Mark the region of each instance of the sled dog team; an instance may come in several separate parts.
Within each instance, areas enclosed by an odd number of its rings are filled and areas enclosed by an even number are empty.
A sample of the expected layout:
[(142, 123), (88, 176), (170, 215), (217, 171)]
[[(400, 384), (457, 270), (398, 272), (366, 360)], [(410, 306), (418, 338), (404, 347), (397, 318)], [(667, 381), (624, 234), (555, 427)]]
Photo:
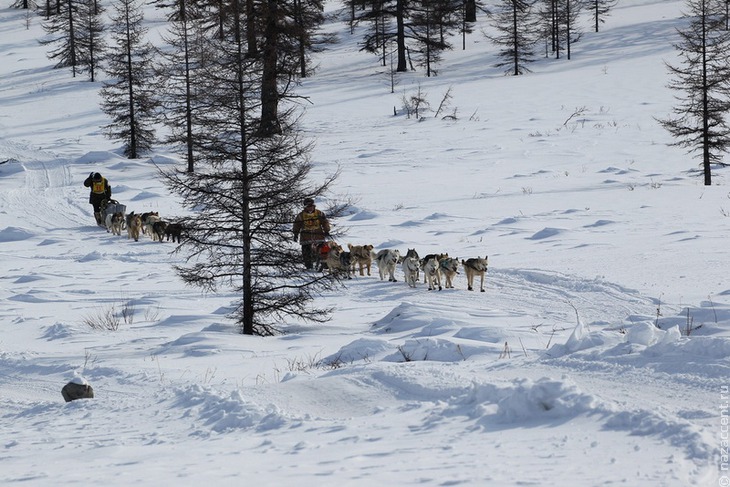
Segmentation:
[(347, 245), (348, 252), (333, 241), (320, 243), (317, 249), (320, 260), (319, 270), (326, 269), (335, 274), (343, 275), (349, 279), (357, 271), (360, 276), (370, 275), (373, 262), (377, 265), (380, 279), (396, 283), (395, 272), (400, 264), (407, 285), (415, 288), (422, 272), (429, 290), (448, 288), (454, 288), (454, 279), (461, 264), (467, 279), (467, 289), (472, 291), (475, 277), (480, 277), (480, 291), (485, 293), (484, 278), (488, 265), (488, 256), (464, 259), (460, 260), (455, 257), (450, 257), (448, 253), (430, 254), (421, 259), (415, 249), (409, 249), (403, 257), (398, 249), (385, 249), (375, 252), (373, 245)]
[[(455, 288), (453, 283), (460, 263), (467, 278), (467, 289), (472, 291), (475, 277), (480, 277), (480, 291), (485, 292), (484, 277), (488, 267), (488, 256), (460, 260), (445, 253), (439, 254), (429, 254), (421, 259), (415, 249), (409, 249), (403, 257), (398, 249), (385, 249), (375, 252), (373, 245), (353, 245), (348, 243), (348, 252), (334, 241), (318, 242), (316, 250), (318, 261), (317, 269), (345, 276), (348, 280), (356, 271), (361, 276), (370, 276), (373, 262), (377, 265), (380, 279), (396, 282), (395, 274), (399, 263), (404, 275), (404, 280), (409, 287), (416, 288), (422, 271), (428, 290)], [(182, 228), (181, 224), (167, 222), (161, 219), (158, 212), (146, 212), (138, 215), (134, 211), (126, 215), (122, 212), (107, 213), (105, 219), (106, 232), (121, 236), (121, 232), (126, 229), (128, 238), (139, 242), (140, 235), (147, 234), (154, 241), (162, 242), (165, 240), (180, 243)]]
[(169, 241), (180, 243), (182, 228), (181, 224), (167, 222), (161, 219), (158, 212), (147, 212), (137, 215), (134, 211), (126, 215), (122, 212), (107, 213), (104, 222), (107, 231), (115, 235), (121, 236), (123, 230), (127, 230), (127, 238), (138, 242), (141, 235), (149, 235), (152, 240), (160, 242)]

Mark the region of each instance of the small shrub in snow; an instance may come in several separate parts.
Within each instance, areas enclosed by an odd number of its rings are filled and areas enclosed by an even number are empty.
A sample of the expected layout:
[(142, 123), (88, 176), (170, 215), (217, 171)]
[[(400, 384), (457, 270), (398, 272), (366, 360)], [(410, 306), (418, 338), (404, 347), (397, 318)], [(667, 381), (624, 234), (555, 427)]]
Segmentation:
[(89, 315), (83, 319), (83, 323), (95, 330), (118, 331), (121, 321), (116, 314), (115, 306), (111, 305), (110, 307), (103, 309), (97, 309), (93, 314)]

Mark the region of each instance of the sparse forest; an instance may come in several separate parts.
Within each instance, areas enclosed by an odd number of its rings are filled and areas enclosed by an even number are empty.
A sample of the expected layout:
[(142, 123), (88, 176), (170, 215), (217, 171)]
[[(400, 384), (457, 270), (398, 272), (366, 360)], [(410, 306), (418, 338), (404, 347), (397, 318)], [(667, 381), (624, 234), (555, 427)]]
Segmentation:
[[(298, 271), (295, 252), (272, 256), (264, 250), (287, 238), (288, 227), (303, 198), (326, 195), (336, 175), (317, 185), (309, 180), (309, 143), (301, 138), (296, 101), (306, 100), (306, 93), (296, 91), (298, 81), (316, 74), (311, 55), (338, 40), (321, 29), (327, 18), (322, 1), (285, 0), (210, 2), (202, 0), (157, 1), (155, 6), (164, 10), (168, 25), (160, 43), (154, 49), (146, 38), (139, 6), (132, 0), (114, 0), (107, 5), (93, 0), (66, 0), (42, 10), (47, 37), (41, 41), (51, 47), (47, 54), (59, 69), (70, 67), (73, 75), (86, 72), (94, 82), (99, 68), (107, 75), (102, 84), (103, 111), (110, 117), (109, 137), (122, 143), (125, 155), (136, 159), (160, 143), (176, 148), (186, 164), (183, 170), (164, 173), (170, 189), (201, 216), (184, 220), (189, 239), (177, 249), (198, 263), (177, 268), (184, 281), (213, 291), (223, 285), (241, 294), (234, 316), (244, 334), (275, 334), (277, 321), (286, 315), (314, 321), (326, 319), (327, 310), (309, 308), (314, 294), (336, 282), (335, 276), (311, 278)], [(351, 26), (351, 35), (361, 37), (361, 49), (374, 54), (382, 67), (395, 58), (393, 74), (416, 71), (427, 77), (439, 75), (443, 52), (451, 50), (459, 36), (485, 35), (500, 61), (493, 66), (511, 75), (525, 75), (543, 47), (545, 57), (570, 60), (587, 24), (599, 35), (599, 27), (617, 4), (617, 0), (499, 0), (461, 3), (448, 0), (389, 0), (378, 2), (346, 0), (336, 15)], [(663, 121), (681, 145), (702, 149), (705, 168), (718, 161), (727, 144), (726, 50), (727, 9), (709, 0), (687, 0), (698, 16), (711, 4), (716, 7), (703, 24), (691, 23), (691, 30), (682, 32), (679, 47), (687, 62), (686, 68), (672, 67), (674, 89), (687, 92), (686, 104), (677, 108), (678, 113), (692, 114), (693, 120), (682, 118)], [(474, 33), (473, 24), (480, 15), (490, 19), (488, 32)], [(695, 76), (699, 54), (707, 55), (701, 65), (707, 75), (701, 85)], [(283, 276), (297, 275), (296, 284), (282, 286)], [(16, 8), (35, 8), (32, 3), (15, 3)], [(334, 205), (334, 217), (347, 205)], [(697, 107), (698, 92), (706, 102)], [(156, 127), (167, 128), (158, 137)]]

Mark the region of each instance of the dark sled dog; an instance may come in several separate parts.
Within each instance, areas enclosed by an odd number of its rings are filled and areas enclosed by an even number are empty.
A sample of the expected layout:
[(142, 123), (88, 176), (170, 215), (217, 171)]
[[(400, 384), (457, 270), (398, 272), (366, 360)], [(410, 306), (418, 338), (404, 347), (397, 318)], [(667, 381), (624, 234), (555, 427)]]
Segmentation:
[(484, 285), (484, 276), (488, 267), (488, 255), (483, 258), (470, 258), (462, 261), (462, 264), (467, 277), (468, 290), (473, 290), (473, 282), (475, 277), (478, 276), (481, 278), (480, 292), (485, 292)]

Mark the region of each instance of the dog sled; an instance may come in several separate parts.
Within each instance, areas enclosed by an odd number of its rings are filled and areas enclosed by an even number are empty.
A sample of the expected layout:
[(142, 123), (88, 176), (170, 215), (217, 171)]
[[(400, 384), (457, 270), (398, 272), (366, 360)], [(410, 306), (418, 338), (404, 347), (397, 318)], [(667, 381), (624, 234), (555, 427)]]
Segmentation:
[(313, 261), (314, 267), (317, 271), (322, 271), (328, 268), (327, 261), (326, 263), (329, 252), (333, 249), (332, 248), (329, 241), (323, 240), (316, 240), (311, 243), (312, 252), (314, 263)]
[(112, 215), (115, 213), (120, 212), (124, 215), (126, 215), (126, 205), (121, 204), (116, 200), (111, 199), (107, 200), (104, 200), (101, 205), (102, 222), (105, 222), (108, 215)]

